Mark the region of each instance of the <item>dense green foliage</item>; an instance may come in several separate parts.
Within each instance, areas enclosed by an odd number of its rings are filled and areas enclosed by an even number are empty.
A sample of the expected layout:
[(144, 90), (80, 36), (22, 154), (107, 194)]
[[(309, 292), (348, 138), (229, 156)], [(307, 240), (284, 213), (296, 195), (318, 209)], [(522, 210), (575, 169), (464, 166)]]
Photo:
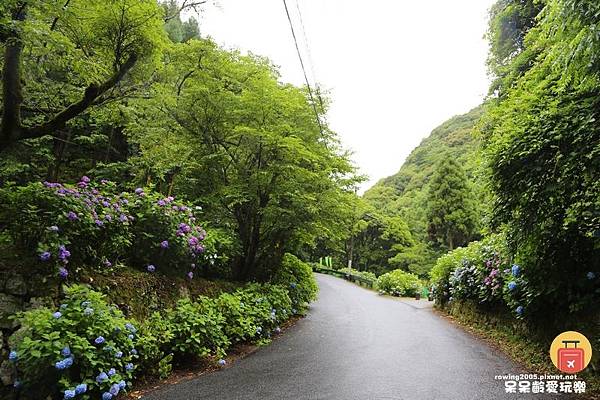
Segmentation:
[[(551, 0), (546, 2), (533, 27), (520, 33), (524, 35), (523, 47), (503, 68), (506, 76), (512, 76), (510, 83), (503, 83), (502, 96), (490, 100), (481, 128), (494, 203), (493, 227), (506, 231), (511, 253), (523, 268), (523, 278), (528, 284), (527, 312), (542, 318), (550, 312), (556, 318), (556, 312), (567, 313), (590, 307), (598, 301), (600, 292), (595, 276), (600, 267), (600, 133), (597, 125), (600, 85), (597, 55), (600, 48), (597, 32), (597, 17), (600, 7), (596, 2)], [(492, 62), (496, 57), (496, 48), (492, 46)]]
[(310, 265), (302, 261), (292, 254), (286, 253), (283, 258), (282, 264), (271, 281), (276, 284), (289, 285), (289, 293), (292, 301), (292, 305), (296, 311), (305, 311), (309, 303), (317, 298), (318, 287)]
[(421, 292), (422, 286), (421, 282), (417, 276), (399, 269), (397, 269), (379, 276), (376, 282), (376, 287), (379, 292), (396, 296), (402, 296), (411, 297)]
[(453, 158), (445, 158), (436, 164), (435, 169), (430, 181), (427, 196), (427, 209), (428, 233), (429, 237), (432, 242), (450, 250), (468, 243), (474, 236), (478, 222), (476, 218), (474, 201), (471, 188), (468, 184), (464, 171), (460, 165)]
[[(480, 158), (478, 154), (479, 140), (473, 135), (473, 131), (483, 112), (482, 108), (478, 107), (466, 114), (454, 117), (435, 129), (418, 147), (413, 150), (397, 174), (383, 179), (365, 193), (363, 197), (368, 205), (378, 210), (381, 214), (405, 221), (411, 244), (398, 240), (383, 264), (387, 269), (400, 268), (425, 277), (443, 250), (448, 248), (448, 241), (443, 233), (431, 236), (428, 230), (433, 221), (428, 214), (435, 202), (440, 203), (438, 209), (443, 212), (443, 206), (453, 207), (459, 205), (431, 192), (430, 184), (439, 164), (447, 160), (453, 160), (464, 169), (464, 173), (459, 172), (458, 183), (463, 188), (460, 192), (463, 214), (460, 219), (468, 225), (468, 235), (457, 240), (462, 244), (478, 235), (485, 208), (488, 200), (483, 187)], [(371, 251), (377, 251), (377, 246), (371, 246)]]
[(78, 285), (65, 288), (65, 300), (57, 312), (43, 307), (23, 313), (20, 317), (22, 328), (10, 339), (14, 346), (10, 357), (17, 370), (19, 387), (24, 398), (36, 398), (50, 396), (70, 398), (72, 392), (84, 399), (98, 398), (105, 393), (111, 393), (113, 398), (130, 387), (135, 376), (153, 375), (168, 376), (173, 363), (188, 363), (194, 359), (205, 357), (222, 358), (233, 342), (267, 340), (272, 334), (280, 332), (279, 325), (295, 314), (290, 296), (295, 291), (280, 285), (267, 285), (251, 284), (232, 293), (225, 293), (216, 298), (181, 299), (174, 308), (155, 313), (141, 324), (124, 318), (116, 306), (108, 305), (101, 294)]

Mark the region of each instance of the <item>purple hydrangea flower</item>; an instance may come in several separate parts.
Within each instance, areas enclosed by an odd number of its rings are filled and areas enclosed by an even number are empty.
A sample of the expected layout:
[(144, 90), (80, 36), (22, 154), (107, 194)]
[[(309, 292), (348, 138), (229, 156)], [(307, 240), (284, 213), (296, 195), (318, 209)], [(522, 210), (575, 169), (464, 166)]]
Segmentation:
[(139, 187), (135, 189), (135, 194), (138, 194), (139, 195), (143, 193), (144, 192), (142, 188), (140, 187)]
[(88, 183), (90, 182), (90, 178), (84, 175), (84, 176), (81, 177), (80, 181), (83, 182)]
[(119, 218), (120, 222), (124, 222), (123, 223), (128, 221), (128, 219), (126, 215), (122, 214), (120, 214)]
[(102, 227), (104, 224), (104, 222), (98, 219), (97, 220), (96, 218), (95, 223), (98, 227)]
[(192, 271), (191, 271), (187, 273), (187, 276), (190, 280), (193, 279), (194, 274), (193, 273)]
[(106, 220), (108, 221), (112, 221), (112, 216), (110, 214), (106, 214), (105, 217)]
[(278, 334), (281, 333), (281, 329), (280, 327), (276, 327), (274, 331), (277, 335)]
[(164, 249), (167, 249), (169, 246), (169, 242), (167, 240), (163, 240), (160, 244), (160, 247)]
[(227, 365), (226, 364), (226, 360), (222, 359), (221, 359), (218, 361), (218, 365), (223, 366)]
[(103, 344), (105, 341), (105, 339), (101, 336), (99, 336), (94, 340), (95, 344)]
[(47, 251), (45, 251), (41, 253), (39, 257), (41, 261), (48, 261), (51, 257), (51, 253)]
[(58, 249), (58, 258), (63, 261), (68, 259), (71, 255), (70, 251), (63, 245), (60, 245)]
[(105, 267), (109, 268), (113, 265), (112, 264), (109, 260), (105, 260), (104, 263)]
[(165, 201), (161, 199), (162, 200), (158, 200), (157, 202), (157, 205), (162, 207), (166, 205)]
[(66, 279), (68, 275), (69, 274), (67, 269), (63, 267), (60, 267), (59, 270), (59, 275), (62, 279)]
[(148, 265), (147, 267), (147, 271), (150, 272), (155, 272), (155, 266), (153, 265)]

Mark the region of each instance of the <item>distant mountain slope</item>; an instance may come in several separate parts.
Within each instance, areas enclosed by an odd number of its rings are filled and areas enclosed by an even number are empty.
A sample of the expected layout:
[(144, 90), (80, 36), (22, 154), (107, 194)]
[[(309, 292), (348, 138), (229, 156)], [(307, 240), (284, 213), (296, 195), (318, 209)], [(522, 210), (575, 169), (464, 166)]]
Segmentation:
[(480, 192), (480, 184), (477, 178), (479, 158), (477, 156), (478, 141), (472, 134), (473, 129), (483, 113), (483, 107), (479, 106), (465, 114), (453, 117), (438, 127), (414, 149), (396, 174), (382, 179), (366, 192), (363, 197), (378, 209), (390, 215), (401, 215), (407, 222), (414, 236), (419, 240), (424, 240), (426, 232), (425, 209), (425, 202), (428, 182), (433, 172), (434, 165), (442, 157), (447, 156), (456, 158), (465, 170), (473, 185), (473, 190)]

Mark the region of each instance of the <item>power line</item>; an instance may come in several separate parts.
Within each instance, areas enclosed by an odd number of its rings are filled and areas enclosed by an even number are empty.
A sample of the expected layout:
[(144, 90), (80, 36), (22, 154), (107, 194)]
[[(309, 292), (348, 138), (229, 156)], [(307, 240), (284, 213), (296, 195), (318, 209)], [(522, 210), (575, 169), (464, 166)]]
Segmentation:
[(312, 106), (319, 128), (321, 135), (323, 135), (323, 128), (321, 123), (312, 91), (307, 75), (303, 60), (299, 48), (298, 43), (288, 8), (286, 1), (287, 0), (283, 0), (283, 2), (293, 38), (303, 73), (307, 87)]
[(302, 13), (299, 5), (299, 1), (296, 0), (296, 6), (298, 13), (300, 24), (302, 31), (307, 54), (308, 58), (308, 64), (309, 64), (315, 86), (316, 95), (322, 112), (323, 114), (325, 111), (322, 99), (320, 93), (318, 81), (315, 71), (314, 66), (314, 62), (313, 62), (308, 39), (303, 21)]

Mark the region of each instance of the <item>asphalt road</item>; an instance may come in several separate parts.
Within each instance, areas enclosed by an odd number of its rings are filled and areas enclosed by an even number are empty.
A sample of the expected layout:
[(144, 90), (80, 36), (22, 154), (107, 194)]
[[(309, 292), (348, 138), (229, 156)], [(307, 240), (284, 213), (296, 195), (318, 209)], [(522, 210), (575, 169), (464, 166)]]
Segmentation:
[(419, 308), (392, 298), (385, 297), (340, 279), (324, 275), (317, 275), (320, 288), (319, 300), (312, 305), (309, 314), (268, 346), (222, 370), (171, 386), (167, 386), (144, 397), (147, 400), (194, 400), (199, 399), (248, 400), (359, 399), (363, 400), (404, 399), (408, 400), (451, 399), (548, 399), (543, 393), (526, 397), (520, 394), (505, 394), (504, 382), (493, 379), (495, 375), (523, 372), (502, 354), (435, 314), (430, 308)]

